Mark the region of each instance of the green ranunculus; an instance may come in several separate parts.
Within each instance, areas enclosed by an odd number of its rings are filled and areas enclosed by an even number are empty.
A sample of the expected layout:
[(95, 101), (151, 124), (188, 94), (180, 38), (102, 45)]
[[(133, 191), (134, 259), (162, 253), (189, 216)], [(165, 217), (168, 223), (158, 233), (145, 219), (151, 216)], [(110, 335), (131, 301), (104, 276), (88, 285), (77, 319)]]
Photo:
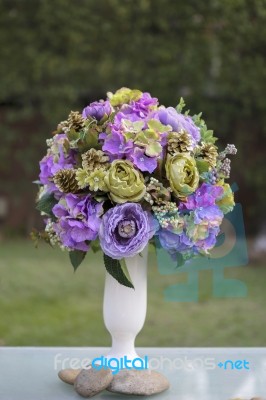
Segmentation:
[(166, 175), (171, 187), (173, 191), (177, 197), (182, 198), (186, 197), (191, 194), (197, 189), (199, 182), (199, 173), (196, 164), (195, 160), (187, 153), (178, 153), (173, 156), (168, 156), (166, 163)]
[(107, 173), (104, 179), (112, 200), (116, 203), (137, 202), (142, 199), (146, 192), (146, 188), (144, 183), (144, 179), (141, 173), (135, 169), (130, 161), (120, 160), (116, 160), (112, 162), (112, 163), (110, 168)]

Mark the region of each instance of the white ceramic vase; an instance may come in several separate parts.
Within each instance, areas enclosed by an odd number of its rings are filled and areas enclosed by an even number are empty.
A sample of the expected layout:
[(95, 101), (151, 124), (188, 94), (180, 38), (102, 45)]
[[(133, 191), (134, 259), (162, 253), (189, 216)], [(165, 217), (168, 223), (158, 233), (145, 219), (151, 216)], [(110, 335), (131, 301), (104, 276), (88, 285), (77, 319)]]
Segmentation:
[(147, 306), (147, 267), (148, 245), (140, 254), (126, 259), (126, 265), (135, 289), (126, 287), (117, 282), (110, 274), (106, 272), (103, 308), (104, 322), (106, 327), (110, 333), (112, 338), (112, 346), (106, 357), (110, 359), (114, 357), (119, 359), (125, 356), (131, 360), (138, 356), (135, 350), (135, 338), (142, 328), (145, 321)]

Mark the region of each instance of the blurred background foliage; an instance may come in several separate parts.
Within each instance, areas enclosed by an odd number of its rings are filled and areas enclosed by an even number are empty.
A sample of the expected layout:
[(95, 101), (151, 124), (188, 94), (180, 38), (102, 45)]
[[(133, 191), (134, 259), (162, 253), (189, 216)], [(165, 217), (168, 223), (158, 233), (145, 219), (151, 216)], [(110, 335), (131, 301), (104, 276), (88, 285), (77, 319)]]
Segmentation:
[(0, 196), (8, 200), (8, 213), (2, 219), (10, 231), (27, 233), (38, 220), (34, 210), (35, 187), (30, 182), (38, 177), (38, 162), (45, 152), (45, 140), (59, 121), (66, 118), (70, 110), (79, 110), (92, 101), (105, 96), (106, 91), (114, 91), (122, 85), (150, 92), (166, 105), (176, 105), (182, 95), (192, 113), (203, 111), (208, 125), (220, 139), (221, 148), (228, 143), (235, 143), (240, 151), (233, 161), (232, 181), (236, 181), (240, 189), (236, 199), (243, 204), (249, 233), (254, 233), (263, 220), (266, 197), (265, 163), (264, 152), (266, 115), (265, 110), (266, 75), (265, 60), (266, 36), (266, 0), (190, 0), (186, 2), (178, 2), (170, 0), (80, 0), (76, 2), (69, 0), (0, 0), (0, 46), (1, 52), (0, 75), (0, 111), (1, 133), (0, 160), (1, 175)]

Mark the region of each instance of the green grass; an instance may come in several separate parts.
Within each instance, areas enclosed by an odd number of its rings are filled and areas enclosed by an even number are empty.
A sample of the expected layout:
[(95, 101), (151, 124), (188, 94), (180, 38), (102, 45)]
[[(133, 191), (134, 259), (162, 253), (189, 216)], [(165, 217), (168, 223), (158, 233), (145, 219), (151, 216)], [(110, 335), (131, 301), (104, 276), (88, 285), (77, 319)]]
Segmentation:
[[(100, 255), (90, 254), (74, 275), (67, 255), (44, 244), (37, 250), (30, 241), (9, 241), (0, 243), (0, 345), (13, 346), (108, 346), (111, 340), (104, 326), (102, 314), (102, 304), (105, 272)], [(144, 328), (137, 338), (137, 346), (266, 346), (265, 289), (266, 269), (261, 265), (227, 269), (226, 276), (244, 281), (248, 285), (249, 295), (243, 299), (217, 299), (212, 297), (211, 272), (206, 271), (200, 272), (200, 300), (196, 303), (165, 302), (162, 291), (170, 284), (186, 280), (186, 274), (166, 276), (160, 275), (156, 266), (155, 254), (151, 252), (149, 260), (148, 313)]]

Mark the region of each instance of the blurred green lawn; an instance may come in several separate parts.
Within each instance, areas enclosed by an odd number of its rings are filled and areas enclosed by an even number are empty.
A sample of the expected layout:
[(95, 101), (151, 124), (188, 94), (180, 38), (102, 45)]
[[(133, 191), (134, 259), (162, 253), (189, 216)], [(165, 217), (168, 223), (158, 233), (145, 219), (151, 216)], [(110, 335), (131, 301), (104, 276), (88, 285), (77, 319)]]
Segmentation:
[[(100, 254), (89, 254), (76, 273), (74, 274), (67, 255), (44, 244), (36, 250), (29, 240), (0, 242), (0, 345), (12, 346), (16, 345), (27, 346), (110, 346), (110, 338), (104, 326), (102, 314), (102, 306), (105, 272)], [(137, 338), (137, 346), (266, 346), (266, 320), (265, 316), (266, 294), (265, 286), (266, 270), (262, 265), (226, 269), (226, 276), (247, 282), (249, 293), (246, 299), (218, 299), (212, 298), (211, 272), (204, 271), (200, 273), (200, 301), (196, 303), (188, 303), (166, 302), (163, 297), (163, 290), (170, 284), (186, 280), (186, 274), (166, 276), (160, 275), (156, 266), (155, 254), (151, 251), (149, 259), (148, 314), (144, 328)]]

